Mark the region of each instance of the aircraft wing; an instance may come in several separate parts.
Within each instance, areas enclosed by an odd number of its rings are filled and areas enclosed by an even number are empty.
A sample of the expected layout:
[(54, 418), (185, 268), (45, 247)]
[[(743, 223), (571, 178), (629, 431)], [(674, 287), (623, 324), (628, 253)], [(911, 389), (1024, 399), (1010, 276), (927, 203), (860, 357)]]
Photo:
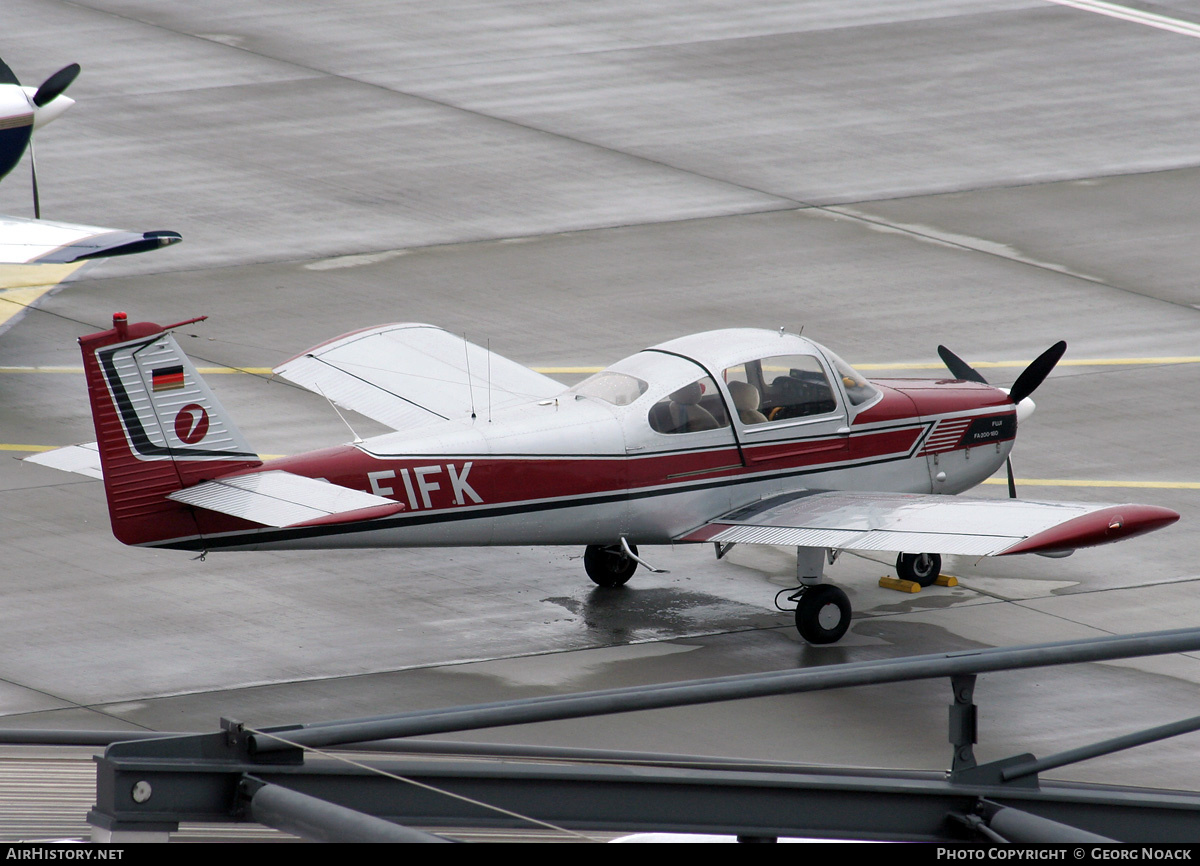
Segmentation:
[(427, 324), (405, 323), (385, 325), (340, 336), (288, 361), (273, 370), (277, 375), (397, 430), (410, 429), (443, 419), (487, 418), (490, 412), (558, 395), (566, 386), (442, 329)]
[(1107, 543), (1153, 531), (1179, 519), (1176, 512), (1156, 506), (971, 499), (956, 496), (859, 492), (797, 491), (762, 500), (727, 513), (676, 539), (689, 542), (752, 543), (841, 549), (979, 556), (1059, 552)]
[(363, 520), (390, 515), (403, 510), (404, 505), (379, 496), (279, 470), (270, 470), (208, 481), (168, 494), (170, 499), (275, 527), (311, 526)]
[(178, 233), (169, 231), (131, 232), (98, 227), (0, 215), (0, 264), (61, 264), (141, 252), (180, 242), (181, 237)]

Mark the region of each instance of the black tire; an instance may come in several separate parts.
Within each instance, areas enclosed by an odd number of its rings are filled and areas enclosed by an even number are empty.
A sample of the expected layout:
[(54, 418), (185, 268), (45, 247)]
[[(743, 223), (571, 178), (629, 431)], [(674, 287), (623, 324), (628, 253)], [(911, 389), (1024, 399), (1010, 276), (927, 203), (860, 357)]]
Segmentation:
[(940, 573), (942, 564), (940, 555), (934, 554), (902, 554), (897, 557), (896, 568), (898, 576), (902, 579), (912, 581), (924, 588), (933, 585)]
[[(615, 588), (625, 585), (637, 569), (638, 563), (627, 555), (620, 547), (589, 545), (584, 553), (584, 565), (589, 578), (600, 587)], [(630, 544), (630, 550), (636, 555), (637, 546)]]
[(847, 596), (841, 589), (830, 584), (819, 584), (806, 589), (800, 597), (795, 613), (796, 627), (802, 638), (811, 644), (818, 645), (834, 643), (841, 639), (849, 627), (851, 619), (851, 606)]

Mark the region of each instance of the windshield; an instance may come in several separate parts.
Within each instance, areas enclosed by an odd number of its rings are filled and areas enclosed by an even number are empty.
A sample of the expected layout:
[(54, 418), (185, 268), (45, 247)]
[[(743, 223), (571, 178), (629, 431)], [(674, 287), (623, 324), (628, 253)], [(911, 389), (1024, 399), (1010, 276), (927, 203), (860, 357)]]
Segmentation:
[(850, 403), (855, 406), (860, 406), (874, 399), (880, 392), (876, 389), (850, 365), (830, 350), (825, 349), (827, 356), (832, 363), (837, 374), (841, 379)]

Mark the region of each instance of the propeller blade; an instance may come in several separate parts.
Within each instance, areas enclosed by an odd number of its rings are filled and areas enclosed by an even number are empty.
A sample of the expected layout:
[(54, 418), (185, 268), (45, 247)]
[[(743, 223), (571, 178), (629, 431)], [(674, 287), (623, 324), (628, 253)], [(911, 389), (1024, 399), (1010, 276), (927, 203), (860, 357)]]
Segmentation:
[(33, 102), (39, 108), (50, 102), (65, 91), (80, 73), (82, 67), (77, 63), (73, 63), (56, 72), (43, 82), (34, 95)]
[(958, 379), (988, 384), (982, 375), (945, 346), (939, 345), (937, 349), (939, 355), (951, 373)]
[(32, 185), (32, 190), (35, 219), (40, 219), (40, 202), (37, 179), (36, 164), (32, 138), (29, 143), (28, 150), (30, 158)]
[(1008, 488), (1010, 499), (1016, 499), (1016, 495), (1015, 480), (1011, 458), (1007, 458), (1006, 461)]
[(1, 59), (0, 62), (0, 84), (10, 84), (19, 86), (20, 82), (12, 71)]
[(1067, 346), (1066, 341), (1060, 341), (1037, 357), (1020, 375), (1009, 390), (1010, 399), (1015, 403), (1019, 403), (1034, 392), (1042, 383), (1065, 353)]

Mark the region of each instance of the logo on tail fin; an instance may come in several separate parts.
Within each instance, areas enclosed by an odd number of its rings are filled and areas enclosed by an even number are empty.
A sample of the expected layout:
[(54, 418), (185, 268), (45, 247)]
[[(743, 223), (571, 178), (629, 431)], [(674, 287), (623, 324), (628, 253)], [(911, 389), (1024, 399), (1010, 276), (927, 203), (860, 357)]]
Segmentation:
[(182, 408), (176, 416), (174, 424), (176, 434), (180, 440), (189, 445), (194, 445), (203, 439), (209, 430), (209, 417), (207, 411), (200, 405), (193, 403)]

